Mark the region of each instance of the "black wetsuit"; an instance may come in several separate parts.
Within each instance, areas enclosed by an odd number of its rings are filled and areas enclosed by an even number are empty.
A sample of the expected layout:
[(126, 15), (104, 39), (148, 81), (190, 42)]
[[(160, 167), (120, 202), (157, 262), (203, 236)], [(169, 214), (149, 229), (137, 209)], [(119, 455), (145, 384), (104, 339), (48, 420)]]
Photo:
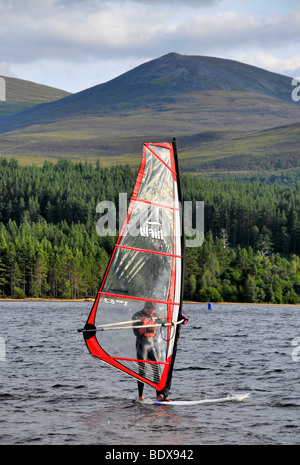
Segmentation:
[[(155, 315), (150, 316), (143, 310), (142, 310), (135, 313), (132, 319), (136, 321), (135, 325), (149, 324), (149, 328), (139, 328), (133, 329), (134, 333), (136, 337), (136, 343), (137, 359), (140, 360), (158, 361), (159, 359), (154, 343), (154, 338), (156, 330), (156, 327), (151, 327), (151, 323), (155, 324), (153, 319)], [(153, 376), (154, 382), (158, 382), (159, 378), (159, 369), (157, 364), (150, 364), (153, 371)], [(146, 368), (145, 363), (139, 362), (139, 376), (145, 377)], [(143, 396), (144, 382), (137, 380), (139, 396)], [(157, 391), (157, 395), (162, 394), (165, 396), (165, 393)]]

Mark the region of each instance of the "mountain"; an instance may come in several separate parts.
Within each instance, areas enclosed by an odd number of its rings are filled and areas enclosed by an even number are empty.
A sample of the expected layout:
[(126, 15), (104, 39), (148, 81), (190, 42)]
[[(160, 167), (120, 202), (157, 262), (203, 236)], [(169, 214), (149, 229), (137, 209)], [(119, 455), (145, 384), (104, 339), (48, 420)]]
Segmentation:
[(0, 118), (0, 155), (18, 157), (22, 163), (41, 163), (45, 159), (69, 158), (73, 160), (87, 160), (94, 162), (99, 156), (103, 165), (126, 162), (135, 167), (139, 162), (142, 143), (146, 140), (169, 140), (174, 136), (178, 139), (181, 167), (187, 171), (209, 171), (262, 169), (267, 166), (271, 169), (284, 169), (288, 154), (288, 164), (300, 165), (299, 152), (300, 122), (300, 105), (292, 101), (291, 94), (291, 78), (238, 62), (213, 57), (187, 56), (171, 53), (141, 65), (108, 82), (48, 103), (42, 103), (15, 114)]
[(1, 76), (5, 83), (5, 93), (6, 101), (0, 101), (0, 117), (14, 114), (41, 103), (56, 101), (71, 94), (68, 92), (44, 85), (38, 84), (28, 81), (9, 77)]

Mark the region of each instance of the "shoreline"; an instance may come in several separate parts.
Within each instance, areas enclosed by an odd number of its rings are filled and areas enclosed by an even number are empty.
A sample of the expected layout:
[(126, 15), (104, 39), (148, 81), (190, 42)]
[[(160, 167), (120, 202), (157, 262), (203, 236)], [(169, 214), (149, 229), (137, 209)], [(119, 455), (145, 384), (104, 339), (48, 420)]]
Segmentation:
[(65, 299), (45, 298), (27, 298), (23, 299), (5, 298), (0, 298), (0, 302), (9, 302), (7, 301), (16, 302), (92, 302), (95, 300), (92, 298)]
[[(67, 299), (43, 298), (28, 298), (22, 299), (4, 298), (0, 298), (0, 302), (63, 302), (94, 302), (95, 298), (89, 298)], [(262, 302), (258, 303), (238, 302), (209, 302), (187, 301), (183, 301), (183, 304), (204, 305), (208, 305), (208, 303), (212, 303), (212, 305), (245, 305), (252, 306), (250, 305), (273, 306), (291, 306), (300, 308), (300, 304), (295, 304), (281, 303), (283, 304), (275, 303), (277, 304), (272, 303)]]

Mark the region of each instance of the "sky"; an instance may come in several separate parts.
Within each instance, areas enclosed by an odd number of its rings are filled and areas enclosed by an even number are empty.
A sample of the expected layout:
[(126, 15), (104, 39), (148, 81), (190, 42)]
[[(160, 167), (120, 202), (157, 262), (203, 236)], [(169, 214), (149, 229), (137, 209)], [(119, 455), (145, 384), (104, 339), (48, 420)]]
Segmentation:
[(101, 0), (0, 0), (0, 75), (19, 78), (73, 92), (77, 92), (110, 80), (143, 63), (171, 52), (187, 55), (201, 55), (232, 59), (293, 77), (300, 77), (300, 0)]

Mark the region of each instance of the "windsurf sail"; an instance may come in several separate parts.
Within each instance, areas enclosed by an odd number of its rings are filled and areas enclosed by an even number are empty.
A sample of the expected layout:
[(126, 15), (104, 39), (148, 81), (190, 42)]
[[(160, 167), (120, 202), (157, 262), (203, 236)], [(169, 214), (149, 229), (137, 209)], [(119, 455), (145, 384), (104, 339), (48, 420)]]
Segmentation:
[[(185, 320), (181, 312), (183, 288), (184, 254), (184, 244), (182, 202), (176, 143), (175, 139), (169, 143), (144, 143), (141, 163), (125, 220), (118, 237), (104, 277), (83, 331), (85, 342), (91, 355), (134, 377), (138, 380), (148, 384), (160, 391), (167, 391), (170, 387), (180, 326)], [(137, 339), (143, 336), (147, 337), (147, 342), (153, 349), (155, 356), (143, 357), (137, 347)], [(151, 315), (144, 312), (151, 307)]]

